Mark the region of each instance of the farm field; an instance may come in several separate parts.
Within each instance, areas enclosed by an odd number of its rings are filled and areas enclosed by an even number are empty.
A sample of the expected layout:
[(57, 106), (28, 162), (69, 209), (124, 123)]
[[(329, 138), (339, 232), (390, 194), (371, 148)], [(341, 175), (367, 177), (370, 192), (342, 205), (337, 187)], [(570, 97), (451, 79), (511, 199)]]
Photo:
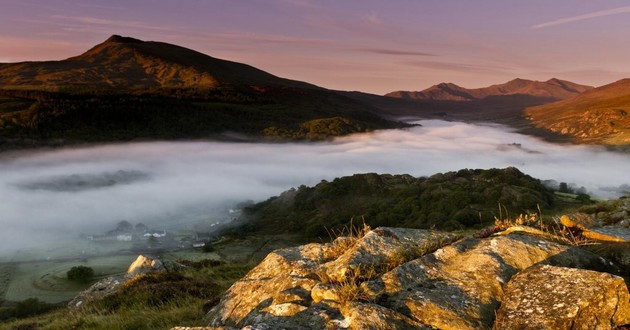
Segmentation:
[(5, 301), (21, 301), (28, 298), (34, 297), (46, 302), (55, 303), (66, 301), (71, 299), (79, 292), (87, 288), (91, 284), (80, 284), (69, 281), (66, 277), (66, 272), (74, 266), (82, 265), (92, 267), (98, 279), (108, 276), (125, 272), (130, 263), (138, 256), (134, 255), (120, 255), (116, 256), (96, 257), (82, 260), (42, 261), (25, 262), (0, 265), (0, 291)]

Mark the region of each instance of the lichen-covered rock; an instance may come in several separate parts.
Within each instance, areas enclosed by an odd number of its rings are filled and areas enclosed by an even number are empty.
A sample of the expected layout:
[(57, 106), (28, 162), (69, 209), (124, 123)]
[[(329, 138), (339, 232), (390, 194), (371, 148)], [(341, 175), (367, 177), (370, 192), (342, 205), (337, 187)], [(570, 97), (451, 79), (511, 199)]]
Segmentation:
[(315, 272), (318, 266), (323, 260), (323, 254), (325, 250), (325, 245), (319, 244), (309, 244), (304, 246), (277, 250), (271, 253), (257, 266), (253, 269), (241, 280), (237, 282), (228, 290), (219, 304), (212, 309), (208, 315), (211, 325), (245, 326), (255, 320), (262, 320), (264, 315), (275, 316), (268, 311), (273, 310), (272, 305), (291, 303), (306, 306), (311, 305), (311, 290), (317, 284)]
[(610, 274), (585, 270), (544, 265), (538, 265), (525, 270), (512, 278), (505, 289), (505, 299), (497, 314), (495, 329), (538, 329), (542, 330), (581, 329), (612, 329), (618, 326), (630, 323), (630, 296), (627, 286), (622, 278)]
[[(452, 234), (416, 229), (377, 228), (358, 239), (342, 239), (326, 244), (314, 244), (274, 251), (241, 280), (235, 283), (207, 315), (210, 326), (255, 329), (418, 329), (426, 328), (453, 329), (490, 329), (494, 322), (496, 311), (505, 299), (504, 288), (513, 276), (535, 265), (545, 264), (618, 273), (619, 269), (608, 261), (588, 251), (549, 241), (549, 235), (540, 236), (536, 233), (499, 235), (485, 238), (468, 238), (452, 242), (458, 238)], [(343, 244), (343, 250), (334, 244)]]
[(434, 253), (402, 265), (383, 275), (378, 281), (382, 281), (384, 289), (382, 294), (387, 297), (386, 304), (397, 310), (405, 312), (408, 316), (425, 324), (442, 329), (480, 329), (492, 327), (495, 311), (503, 298), (503, 287), (513, 275), (535, 264), (540, 263), (599, 269), (608, 269), (610, 265), (599, 257), (586, 251), (542, 240), (537, 237), (521, 235), (509, 235), (480, 239), (469, 238), (438, 250)]
[(376, 329), (386, 330), (409, 329), (427, 330), (432, 329), (400, 313), (376, 304), (357, 302), (351, 302), (342, 307), (341, 311), (344, 318), (345, 323), (349, 329), (363, 330)]
[(330, 279), (340, 282), (345, 280), (349, 276), (355, 276), (359, 268), (368, 265), (374, 269), (378, 269), (393, 260), (399, 258), (399, 254), (404, 251), (420, 250), (424, 249), (424, 252), (431, 252), (442, 246), (452, 242), (460, 238), (460, 236), (450, 233), (422, 230), (399, 228), (380, 227), (367, 233), (364, 237), (360, 238), (353, 246), (336, 259), (323, 265), (323, 268)]

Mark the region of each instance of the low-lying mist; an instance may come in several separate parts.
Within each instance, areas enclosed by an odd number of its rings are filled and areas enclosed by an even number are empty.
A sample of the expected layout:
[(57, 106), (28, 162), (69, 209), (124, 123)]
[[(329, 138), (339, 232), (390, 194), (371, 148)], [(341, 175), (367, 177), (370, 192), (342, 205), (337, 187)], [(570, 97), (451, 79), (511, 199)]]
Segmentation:
[(485, 126), (437, 121), (422, 121), (423, 126), (404, 130), (390, 130), (340, 138), (328, 143), (306, 144), (297, 143), (283, 144), (204, 142), (172, 142), (123, 144), (19, 153), (5, 153), (0, 158), (0, 252), (48, 243), (58, 238), (111, 229), (121, 220), (163, 227), (169, 224), (191, 224), (202, 220), (213, 221), (213, 214), (244, 200), (259, 201), (301, 184), (312, 185), (323, 179), (329, 180), (340, 176), (369, 172), (400, 174), (404, 173), (420, 176), (465, 168), (485, 168), (514, 166), (526, 173), (541, 179), (554, 179), (586, 187), (590, 192), (603, 197), (614, 197), (605, 187), (616, 187), (628, 183), (627, 166), (630, 156), (594, 147), (552, 144), (515, 133), (501, 126)]

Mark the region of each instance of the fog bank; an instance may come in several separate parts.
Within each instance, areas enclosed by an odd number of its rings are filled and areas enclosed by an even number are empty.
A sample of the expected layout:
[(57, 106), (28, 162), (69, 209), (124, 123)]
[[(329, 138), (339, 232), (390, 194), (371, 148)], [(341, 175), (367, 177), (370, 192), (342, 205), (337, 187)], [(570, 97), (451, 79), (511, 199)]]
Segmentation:
[(485, 168), (514, 166), (533, 177), (574, 183), (602, 196), (612, 197), (602, 188), (630, 183), (626, 170), (630, 156), (609, 152), (601, 148), (552, 144), (519, 134), (497, 125), (485, 126), (437, 121), (421, 121), (423, 126), (404, 130), (390, 130), (340, 138), (328, 143), (306, 144), (297, 143), (285, 144), (206, 142), (169, 142), (124, 144), (0, 155), (0, 251), (30, 246), (59, 236), (112, 228), (120, 219), (135, 223), (193, 223), (200, 220), (212, 220), (212, 211), (248, 199), (259, 201), (301, 184), (312, 185), (322, 180), (356, 173), (373, 172), (422, 176), (465, 168)]

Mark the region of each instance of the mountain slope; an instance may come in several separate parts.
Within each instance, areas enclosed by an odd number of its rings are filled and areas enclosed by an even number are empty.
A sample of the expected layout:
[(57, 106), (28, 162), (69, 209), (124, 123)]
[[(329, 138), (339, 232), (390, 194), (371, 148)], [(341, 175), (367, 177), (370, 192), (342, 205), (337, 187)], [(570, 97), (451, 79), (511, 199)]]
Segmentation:
[(213, 88), (232, 85), (256, 85), (313, 88), (317, 87), (304, 83), (280, 78), (245, 64), (218, 59), (183, 47), (160, 42), (147, 42), (132, 38), (114, 35), (101, 44), (97, 45), (81, 55), (60, 61), (34, 62), (24, 62), (0, 66), (0, 84), (1, 88), (16, 87), (25, 87), (50, 89), (52, 85), (57, 89), (69, 86), (87, 86), (91, 89), (116, 88), (141, 88), (156, 87), (189, 88)]
[(568, 81), (559, 80), (554, 78), (544, 82), (521, 79), (518, 78), (503, 84), (493, 85), (488, 87), (473, 89), (467, 89), (451, 83), (441, 83), (419, 92), (403, 91), (399, 91), (386, 94), (386, 96), (393, 97), (416, 100), (464, 101), (480, 100), (494, 96), (519, 95), (526, 95), (542, 99), (557, 100), (565, 99), (579, 94), (592, 88), (593, 87), (576, 84)]
[(233, 139), (235, 133), (251, 138), (270, 137), (274, 139), (323, 139), (334, 136), (379, 129), (401, 127), (406, 125), (381, 118), (376, 108), (334, 92), (307, 83), (280, 78), (248, 65), (214, 58), (179, 46), (158, 42), (147, 42), (125, 37), (113, 36), (81, 55), (60, 61), (13, 63), (0, 66), (0, 148), (7, 148), (92, 142), (169, 139), (225, 138), (226, 133)]
[(630, 144), (630, 79), (624, 79), (614, 83), (590, 90), (574, 98), (526, 109), (525, 113), (535, 126), (541, 128), (570, 137), (576, 142), (612, 145), (619, 145)]

